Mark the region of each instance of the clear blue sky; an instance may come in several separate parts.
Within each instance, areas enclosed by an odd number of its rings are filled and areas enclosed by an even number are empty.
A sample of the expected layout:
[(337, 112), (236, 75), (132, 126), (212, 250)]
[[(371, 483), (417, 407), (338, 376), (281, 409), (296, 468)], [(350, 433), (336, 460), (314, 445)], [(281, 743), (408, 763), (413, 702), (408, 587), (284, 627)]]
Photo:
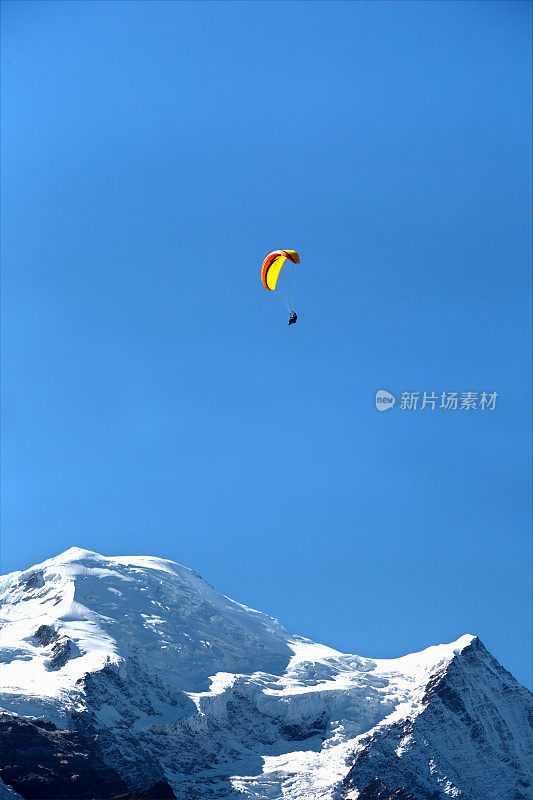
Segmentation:
[[(189, 565), (225, 594), (277, 616), (289, 629), (349, 652), (386, 658), (474, 632), (523, 683), (530, 682), (530, 487), (531, 5), (527, 2), (91, 2), (7, 2), (3, 3), (3, 572), (26, 567), (74, 545), (109, 554), (155, 554)], [(494, 412), (375, 410), (374, 393), (379, 388), (400, 391), (498, 391)], [(296, 326), (287, 327), (287, 313), (259, 283), (260, 264), (270, 249), (295, 248), (301, 255)]]

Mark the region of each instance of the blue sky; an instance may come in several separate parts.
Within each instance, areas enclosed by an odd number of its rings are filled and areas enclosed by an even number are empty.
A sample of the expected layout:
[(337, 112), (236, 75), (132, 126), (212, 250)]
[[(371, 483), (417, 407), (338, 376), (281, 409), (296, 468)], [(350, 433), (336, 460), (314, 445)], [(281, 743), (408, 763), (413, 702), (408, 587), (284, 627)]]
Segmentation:
[[(289, 629), (349, 652), (386, 658), (474, 632), (523, 683), (530, 682), (530, 509), (531, 5), (526, 2), (213, 2), (4, 2), (3, 17), (3, 512), (2, 571), (24, 568), (74, 545), (109, 554), (154, 554), (188, 564), (226, 595), (278, 617)], [(380, 387), (392, 391), (497, 391), (495, 411), (375, 411), (374, 394)], [(287, 312), (260, 284), (259, 267), (267, 252), (282, 246), (300, 251), (296, 326), (287, 327)]]

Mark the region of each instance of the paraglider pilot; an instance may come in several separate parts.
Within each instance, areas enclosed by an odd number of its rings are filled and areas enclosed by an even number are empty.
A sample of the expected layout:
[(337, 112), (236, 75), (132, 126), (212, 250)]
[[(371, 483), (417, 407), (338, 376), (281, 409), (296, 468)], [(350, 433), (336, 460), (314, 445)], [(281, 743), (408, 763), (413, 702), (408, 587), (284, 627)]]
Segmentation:
[(297, 316), (296, 312), (293, 311), (290, 316), (288, 324), (291, 325), (291, 324), (295, 324), (297, 320)]

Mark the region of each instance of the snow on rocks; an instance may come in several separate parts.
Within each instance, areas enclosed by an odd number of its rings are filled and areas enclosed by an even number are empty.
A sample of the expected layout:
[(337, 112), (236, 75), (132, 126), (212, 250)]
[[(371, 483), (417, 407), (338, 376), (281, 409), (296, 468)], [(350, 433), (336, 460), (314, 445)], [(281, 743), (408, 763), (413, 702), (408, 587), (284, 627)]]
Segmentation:
[[(357, 798), (376, 777), (391, 790), (415, 790), (420, 797), (462, 797), (471, 800), (507, 800), (527, 797), (531, 751), (530, 696), (471, 635), (396, 659), (373, 659), (346, 654), (288, 633), (276, 620), (219, 594), (193, 571), (171, 561), (150, 557), (107, 557), (75, 547), (32, 568), (0, 579), (1, 649), (1, 710), (8, 715), (49, 722), (61, 729), (91, 734), (95, 756), (136, 788), (166, 779), (178, 798), (333, 800)], [(481, 786), (485, 794), (472, 794)]]

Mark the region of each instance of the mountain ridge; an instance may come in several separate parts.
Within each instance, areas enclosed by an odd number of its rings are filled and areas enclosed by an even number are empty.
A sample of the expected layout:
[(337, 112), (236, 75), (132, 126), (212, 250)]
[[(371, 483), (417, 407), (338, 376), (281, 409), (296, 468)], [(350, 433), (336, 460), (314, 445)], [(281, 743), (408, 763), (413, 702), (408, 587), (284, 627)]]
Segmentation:
[[(144, 792), (157, 783), (169, 785), (177, 798), (331, 800), (413, 793), (418, 799), (455, 797), (476, 800), (472, 792), (483, 791), (478, 800), (524, 800), (532, 795), (528, 763), (532, 753), (531, 696), (486, 650), (478, 638), (468, 634), (447, 645), (439, 645), (395, 659), (374, 659), (344, 653), (289, 633), (277, 620), (221, 595), (190, 568), (156, 557), (107, 557), (74, 547), (60, 555), (0, 579), (0, 597), (3, 623), (0, 707), (5, 725), (18, 737), (22, 723), (38, 727), (43, 722), (82, 738), (89, 762), (102, 763), (102, 775), (111, 770), (118, 788)], [(53, 761), (54, 741), (42, 728), (32, 733), (48, 746)], [(2, 764), (0, 775), (15, 788), (20, 785)], [(462, 760), (461, 747), (469, 752)]]

